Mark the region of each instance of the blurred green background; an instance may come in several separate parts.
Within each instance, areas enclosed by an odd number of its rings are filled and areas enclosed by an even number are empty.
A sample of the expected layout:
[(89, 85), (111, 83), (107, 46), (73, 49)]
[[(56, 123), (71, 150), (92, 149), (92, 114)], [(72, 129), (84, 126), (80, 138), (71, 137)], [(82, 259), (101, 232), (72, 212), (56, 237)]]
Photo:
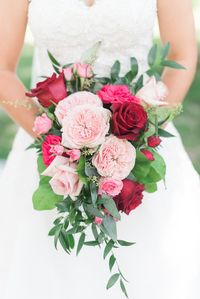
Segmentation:
[[(183, 114), (176, 119), (175, 124), (182, 136), (185, 147), (191, 158), (196, 169), (200, 174), (200, 46), (199, 48), (199, 58), (197, 71), (195, 79), (187, 96), (184, 103), (184, 110)], [(17, 129), (15, 124), (10, 120), (2, 110), (0, 110), (0, 126), (1, 130), (0, 137), (0, 161), (6, 159), (10, 150), (12, 143), (13, 139)], [(31, 67), (33, 51), (33, 46), (30, 44), (25, 44), (19, 64), (18, 68), (18, 72), (19, 76), (22, 80), (28, 89), (30, 85), (31, 75)], [(200, 26), (199, 21), (200, 23), (200, 1), (196, 0), (194, 3), (194, 10), (196, 18), (198, 29), (199, 30)], [(199, 41), (200, 43), (200, 30), (198, 32)]]

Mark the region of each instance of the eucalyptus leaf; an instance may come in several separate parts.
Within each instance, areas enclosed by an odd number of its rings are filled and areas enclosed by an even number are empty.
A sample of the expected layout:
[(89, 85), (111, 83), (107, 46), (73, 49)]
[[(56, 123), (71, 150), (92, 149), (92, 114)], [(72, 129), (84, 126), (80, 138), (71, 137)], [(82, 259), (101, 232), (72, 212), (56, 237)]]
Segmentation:
[(157, 55), (157, 44), (154, 44), (150, 50), (148, 56), (148, 64), (151, 66), (153, 66), (155, 63)]
[(80, 60), (81, 62), (89, 64), (93, 64), (97, 58), (98, 52), (101, 46), (102, 41), (99, 41), (90, 48), (87, 50), (85, 52), (82, 56)]
[(137, 243), (133, 242), (129, 242), (122, 240), (117, 240), (120, 245), (123, 246), (131, 246)]
[(111, 69), (111, 79), (113, 80), (117, 80), (119, 76), (120, 70), (120, 63), (118, 60), (116, 61), (115, 62)]
[(112, 269), (116, 261), (116, 259), (114, 255), (113, 254), (110, 256), (109, 263), (109, 268), (111, 272), (112, 270)]
[(120, 281), (120, 286), (122, 291), (125, 295), (128, 299), (129, 298), (128, 295), (127, 290), (126, 292), (126, 288), (123, 281), (122, 280), (121, 278)]
[(186, 68), (180, 64), (174, 61), (168, 60), (164, 60), (161, 64), (162, 66), (171, 68), (176, 69), (182, 70), (186, 70)]
[(86, 233), (82, 233), (80, 236), (77, 248), (76, 254), (77, 256), (80, 252), (84, 244), (86, 235), (84, 234)]
[(161, 59), (163, 60), (168, 56), (170, 48), (170, 43), (169, 42), (167, 43), (166, 44), (161, 50)]
[(53, 55), (50, 51), (47, 51), (49, 59), (50, 59), (53, 65), (60, 67), (61, 65), (60, 64)]
[(119, 278), (120, 274), (118, 273), (116, 273), (112, 275), (109, 280), (107, 284), (106, 288), (109, 289), (112, 287), (113, 287), (113, 286), (117, 281)]
[(117, 232), (116, 223), (112, 216), (108, 216), (106, 215), (103, 220), (103, 223), (102, 223), (106, 230), (110, 238), (115, 242), (117, 241)]
[(104, 205), (105, 208), (110, 212), (112, 216), (120, 220), (121, 218), (121, 217), (114, 201), (111, 197), (109, 197), (104, 194), (102, 197), (103, 201), (104, 199), (106, 200), (103, 205)]
[(112, 249), (114, 245), (114, 244), (113, 240), (110, 240), (106, 245), (106, 247), (105, 247), (103, 255), (104, 259), (105, 259)]

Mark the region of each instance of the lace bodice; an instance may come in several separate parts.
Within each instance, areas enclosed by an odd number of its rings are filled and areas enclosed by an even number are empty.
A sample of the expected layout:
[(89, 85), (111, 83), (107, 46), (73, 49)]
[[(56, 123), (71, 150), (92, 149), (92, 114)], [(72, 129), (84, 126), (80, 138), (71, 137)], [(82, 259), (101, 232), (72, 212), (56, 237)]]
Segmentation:
[(152, 42), (152, 36), (156, 12), (156, 0), (95, 0), (94, 6), (88, 7), (83, 0), (32, 0), (29, 6), (29, 24), (34, 37), (36, 46), (36, 55), (35, 72), (37, 76), (48, 75), (53, 71), (47, 57), (47, 48), (59, 61), (64, 64), (76, 61), (80, 58), (82, 53), (98, 41), (102, 41), (102, 45), (99, 53), (99, 57), (95, 65), (95, 70), (98, 75), (107, 75), (110, 67), (116, 59), (120, 60), (122, 64), (122, 74), (129, 69), (129, 58), (133, 56), (138, 59), (141, 73), (146, 69), (146, 57)]

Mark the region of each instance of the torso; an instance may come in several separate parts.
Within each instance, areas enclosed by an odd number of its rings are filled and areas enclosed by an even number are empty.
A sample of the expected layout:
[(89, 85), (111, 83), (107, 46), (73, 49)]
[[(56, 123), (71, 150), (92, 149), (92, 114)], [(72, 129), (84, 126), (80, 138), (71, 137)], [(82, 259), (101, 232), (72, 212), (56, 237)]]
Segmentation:
[(152, 43), (152, 38), (154, 23), (156, 16), (156, 0), (88, 0), (94, 2), (92, 6), (88, 6), (85, 0), (32, 0), (29, 6), (29, 24), (34, 36), (37, 48), (37, 53), (39, 62), (38, 65), (38, 74), (45, 75), (50, 72), (50, 65), (47, 58), (46, 50), (51, 51), (60, 62), (64, 64), (78, 60), (83, 52), (98, 41), (102, 41), (102, 45), (98, 61), (95, 66), (96, 72), (100, 75), (106, 75), (112, 64), (117, 59), (122, 62), (122, 73), (126, 72), (129, 68), (129, 58), (135, 56), (139, 61), (141, 72), (145, 70), (147, 54)]

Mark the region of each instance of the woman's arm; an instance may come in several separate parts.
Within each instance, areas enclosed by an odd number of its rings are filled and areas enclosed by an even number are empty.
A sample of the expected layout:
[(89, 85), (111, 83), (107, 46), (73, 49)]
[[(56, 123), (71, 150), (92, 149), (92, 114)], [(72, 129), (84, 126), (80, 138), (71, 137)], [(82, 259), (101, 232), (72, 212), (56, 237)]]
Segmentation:
[(0, 0), (0, 105), (8, 114), (11, 118), (28, 132), (32, 137), (37, 137), (32, 129), (35, 117), (38, 110), (37, 106), (33, 102), (33, 100), (25, 96), (25, 88), (22, 83), (17, 77), (16, 72), (16, 68), (23, 44), (27, 21), (28, 0)]
[(181, 64), (186, 67), (186, 70), (174, 70), (166, 68), (163, 74), (163, 79), (164, 83), (168, 86), (169, 90), (168, 102), (171, 104), (178, 103), (182, 102), (191, 84), (195, 74), (197, 61), (197, 48), (195, 34), (195, 30), (193, 14), (192, 9), (192, 0), (158, 0), (158, 15), (160, 31), (161, 38), (163, 43), (170, 42), (171, 48), (168, 59), (173, 60)]

